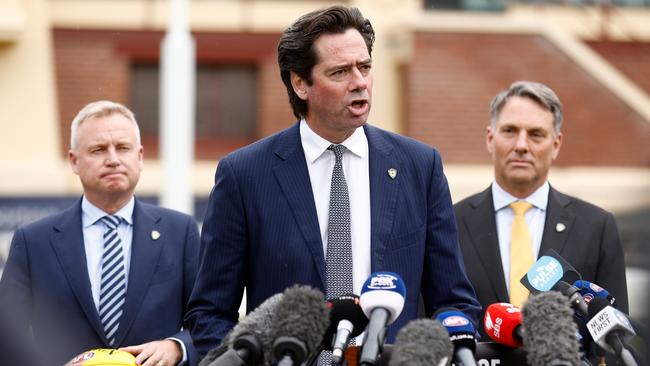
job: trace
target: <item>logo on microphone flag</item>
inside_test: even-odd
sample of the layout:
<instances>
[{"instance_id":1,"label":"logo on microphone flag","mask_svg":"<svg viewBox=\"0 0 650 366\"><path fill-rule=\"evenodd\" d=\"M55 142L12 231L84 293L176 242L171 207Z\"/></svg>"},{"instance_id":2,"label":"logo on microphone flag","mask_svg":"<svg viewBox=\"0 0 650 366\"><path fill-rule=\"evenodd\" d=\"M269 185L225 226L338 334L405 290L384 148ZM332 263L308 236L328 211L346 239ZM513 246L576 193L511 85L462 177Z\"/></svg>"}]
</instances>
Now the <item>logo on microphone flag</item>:
<instances>
[{"instance_id":1,"label":"logo on microphone flag","mask_svg":"<svg viewBox=\"0 0 650 366\"><path fill-rule=\"evenodd\" d=\"M392 290L397 288L398 276L389 272L382 272L378 273L371 277L368 285L368 289L377 290Z\"/></svg>"},{"instance_id":2,"label":"logo on microphone flag","mask_svg":"<svg viewBox=\"0 0 650 366\"><path fill-rule=\"evenodd\" d=\"M549 291L561 280L567 280L567 277L580 277L576 269L572 266L553 249L549 249L543 256L538 259L525 275L521 278L520 282L533 294Z\"/></svg>"}]
</instances>

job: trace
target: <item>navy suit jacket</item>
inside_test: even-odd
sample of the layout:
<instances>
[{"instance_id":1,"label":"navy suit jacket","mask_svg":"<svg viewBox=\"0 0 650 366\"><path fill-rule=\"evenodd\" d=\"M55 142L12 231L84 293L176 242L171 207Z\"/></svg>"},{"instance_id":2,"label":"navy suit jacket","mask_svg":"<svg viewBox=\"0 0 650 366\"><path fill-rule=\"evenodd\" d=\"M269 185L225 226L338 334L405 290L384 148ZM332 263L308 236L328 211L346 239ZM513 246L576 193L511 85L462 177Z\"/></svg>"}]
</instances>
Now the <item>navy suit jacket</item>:
<instances>
[{"instance_id":1,"label":"navy suit jacket","mask_svg":"<svg viewBox=\"0 0 650 366\"><path fill-rule=\"evenodd\" d=\"M251 311L267 298L294 284L304 284L325 291L325 260L311 184L297 123L289 128L228 155L218 165L201 236L200 269L190 303L187 318L195 345L201 355L217 345L237 322L239 305L245 287L247 296L247 311ZM479 309L474 292L465 275L458 245L454 215L447 183L437 151L417 141L367 125L363 127L368 140L371 208L371 271L396 271L405 282L407 295L402 314L389 329L388 342L392 341L397 329L416 316L419 294L423 298L427 316L441 306L455 306L477 321ZM387 172L391 168L397 169L397 176L392 180Z\"/></svg>"},{"instance_id":2,"label":"navy suit jacket","mask_svg":"<svg viewBox=\"0 0 650 366\"><path fill-rule=\"evenodd\" d=\"M61 365L80 353L93 348L109 348L92 296L85 255L81 216L81 199L73 207L19 229L15 232L6 266L0 284L0 311L15 317L25 325L31 325L37 349L47 365ZM192 217L177 212L143 203L136 199L133 215L134 224L130 268L124 312L116 336L116 348L175 336L185 344L190 364L198 364L198 358L187 330L181 330L187 302L195 279L198 266L198 226ZM154 230L161 234L157 240L151 235Z\"/></svg>"},{"instance_id":3,"label":"navy suit jacket","mask_svg":"<svg viewBox=\"0 0 650 366\"><path fill-rule=\"evenodd\" d=\"M627 312L628 304L624 257L616 225L612 214L584 201L561 193L551 187L549 195L545 221L539 255L543 255L551 248L557 252L581 274L583 279L597 284L609 291L616 299L616 307L621 310ZM484 308L493 303L502 302L510 302L502 267L491 187L482 192L458 202L455 207L458 224L460 244L469 278L473 285L479 301ZM557 224L563 224L566 229L558 231Z\"/></svg>"}]
</instances>

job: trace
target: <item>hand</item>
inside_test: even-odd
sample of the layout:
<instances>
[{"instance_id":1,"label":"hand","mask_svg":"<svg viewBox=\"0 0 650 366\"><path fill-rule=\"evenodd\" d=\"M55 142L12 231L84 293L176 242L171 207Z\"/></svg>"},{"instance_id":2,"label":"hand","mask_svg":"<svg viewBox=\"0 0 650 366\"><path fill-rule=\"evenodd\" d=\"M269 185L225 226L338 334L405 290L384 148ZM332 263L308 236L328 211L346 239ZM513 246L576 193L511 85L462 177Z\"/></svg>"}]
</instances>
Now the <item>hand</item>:
<instances>
[{"instance_id":1,"label":"hand","mask_svg":"<svg viewBox=\"0 0 650 366\"><path fill-rule=\"evenodd\" d=\"M180 345L175 340L165 339L132 346L120 348L120 350L128 352L136 356L136 364L144 366L173 366L178 364L182 359L182 350Z\"/></svg>"}]
</instances>

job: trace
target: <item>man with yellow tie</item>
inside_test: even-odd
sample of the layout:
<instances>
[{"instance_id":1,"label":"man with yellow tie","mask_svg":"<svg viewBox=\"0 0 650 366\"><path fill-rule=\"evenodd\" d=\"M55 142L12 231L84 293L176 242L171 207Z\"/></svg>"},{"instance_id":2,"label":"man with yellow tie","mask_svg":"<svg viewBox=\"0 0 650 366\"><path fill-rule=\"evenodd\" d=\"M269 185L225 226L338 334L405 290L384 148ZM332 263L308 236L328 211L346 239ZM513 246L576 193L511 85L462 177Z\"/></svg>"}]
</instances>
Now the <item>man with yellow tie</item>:
<instances>
[{"instance_id":1,"label":"man with yellow tie","mask_svg":"<svg viewBox=\"0 0 650 366\"><path fill-rule=\"evenodd\" d=\"M494 168L494 181L488 189L465 199L455 205L460 243L468 276L484 309L495 302L508 302L520 307L530 294L519 281L539 256L552 248L577 269L585 280L598 284L615 296L617 308L627 313L628 307L624 257L615 221L612 214L582 200L563 194L551 187L547 179L552 162L558 156L563 140L561 129L563 117L562 106L557 96L549 87L536 82L518 81L497 95L491 103L491 120L486 132L486 147L492 157ZM480 331L485 334L482 325Z\"/></svg>"}]
</instances>

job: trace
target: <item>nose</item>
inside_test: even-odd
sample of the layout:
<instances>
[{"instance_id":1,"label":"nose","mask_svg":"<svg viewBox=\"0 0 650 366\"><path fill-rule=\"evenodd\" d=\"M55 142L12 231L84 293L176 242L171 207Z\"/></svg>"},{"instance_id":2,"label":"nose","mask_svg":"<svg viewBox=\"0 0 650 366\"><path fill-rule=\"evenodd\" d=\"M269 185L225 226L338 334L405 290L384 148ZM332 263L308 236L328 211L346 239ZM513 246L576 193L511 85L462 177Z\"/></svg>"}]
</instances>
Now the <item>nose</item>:
<instances>
[{"instance_id":1,"label":"nose","mask_svg":"<svg viewBox=\"0 0 650 366\"><path fill-rule=\"evenodd\" d=\"M107 150L106 163L107 165L112 166L116 166L120 163L116 149L112 147Z\"/></svg>"},{"instance_id":2,"label":"nose","mask_svg":"<svg viewBox=\"0 0 650 366\"><path fill-rule=\"evenodd\" d=\"M367 88L368 82L366 78L358 68L354 67L353 66L352 70L350 86L353 91L359 91L364 90Z\"/></svg>"},{"instance_id":3,"label":"nose","mask_svg":"<svg viewBox=\"0 0 650 366\"><path fill-rule=\"evenodd\" d=\"M520 153L524 153L528 151L528 145L527 134L525 130L521 130L518 134L516 139L515 142L515 151L519 152Z\"/></svg>"}]
</instances>

